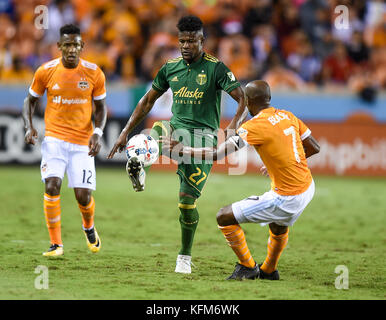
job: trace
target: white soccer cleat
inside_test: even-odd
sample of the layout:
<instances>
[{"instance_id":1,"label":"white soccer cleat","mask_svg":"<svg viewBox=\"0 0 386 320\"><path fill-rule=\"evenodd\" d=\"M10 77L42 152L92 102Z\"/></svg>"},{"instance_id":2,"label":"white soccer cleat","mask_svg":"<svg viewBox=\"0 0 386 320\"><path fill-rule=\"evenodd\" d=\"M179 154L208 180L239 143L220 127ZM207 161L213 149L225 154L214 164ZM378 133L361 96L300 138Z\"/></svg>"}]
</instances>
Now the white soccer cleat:
<instances>
[{"instance_id":1,"label":"white soccer cleat","mask_svg":"<svg viewBox=\"0 0 386 320\"><path fill-rule=\"evenodd\" d=\"M132 183L133 187L136 192L143 191L145 187L145 183L146 173L143 167L143 165L137 158L133 158L129 160L128 161L126 165L126 170L129 177Z\"/></svg>"},{"instance_id":2,"label":"white soccer cleat","mask_svg":"<svg viewBox=\"0 0 386 320\"><path fill-rule=\"evenodd\" d=\"M177 273L181 273L190 274L191 272L191 267L192 263L191 260L191 256L185 255L178 255L176 262L176 266L175 271Z\"/></svg>"}]
</instances>

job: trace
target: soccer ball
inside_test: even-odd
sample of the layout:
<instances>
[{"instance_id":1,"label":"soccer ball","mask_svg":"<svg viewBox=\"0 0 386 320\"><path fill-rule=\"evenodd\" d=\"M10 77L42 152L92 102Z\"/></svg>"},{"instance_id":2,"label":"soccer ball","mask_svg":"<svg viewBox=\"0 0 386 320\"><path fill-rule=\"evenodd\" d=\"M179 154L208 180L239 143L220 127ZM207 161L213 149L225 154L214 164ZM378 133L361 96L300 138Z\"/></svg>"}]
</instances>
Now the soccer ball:
<instances>
[{"instance_id":1,"label":"soccer ball","mask_svg":"<svg viewBox=\"0 0 386 320\"><path fill-rule=\"evenodd\" d=\"M151 165L157 160L159 155L159 151L158 144L153 137L143 134L137 134L130 138L126 145L125 151L127 159L130 161L131 159L136 158L142 163L145 168Z\"/></svg>"}]
</instances>

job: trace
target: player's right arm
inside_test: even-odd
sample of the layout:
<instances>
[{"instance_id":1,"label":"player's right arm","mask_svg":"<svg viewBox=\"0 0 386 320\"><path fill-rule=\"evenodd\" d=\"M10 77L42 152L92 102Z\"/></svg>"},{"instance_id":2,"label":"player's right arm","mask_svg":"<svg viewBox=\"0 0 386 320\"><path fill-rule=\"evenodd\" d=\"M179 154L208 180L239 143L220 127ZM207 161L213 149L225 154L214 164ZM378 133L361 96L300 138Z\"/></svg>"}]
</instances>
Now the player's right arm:
<instances>
[{"instance_id":1,"label":"player's right arm","mask_svg":"<svg viewBox=\"0 0 386 320\"><path fill-rule=\"evenodd\" d=\"M110 152L107 158L112 159L114 155L117 151L122 152L126 145L128 136L135 127L143 120L153 107L155 102L169 87L166 75L167 64L164 64L158 72L156 76L153 81L152 86L148 92L144 95L138 103L133 113L129 119L127 123Z\"/></svg>"},{"instance_id":2,"label":"player's right arm","mask_svg":"<svg viewBox=\"0 0 386 320\"><path fill-rule=\"evenodd\" d=\"M44 93L46 89L47 75L44 71L44 67L39 67L35 73L31 86L30 85L28 96L24 100L22 115L26 132L25 135L25 142L28 144L35 144L38 135L37 131L34 127L32 118L39 101L39 99Z\"/></svg>"},{"instance_id":3,"label":"player's right arm","mask_svg":"<svg viewBox=\"0 0 386 320\"><path fill-rule=\"evenodd\" d=\"M28 95L24 100L23 108L22 112L22 116L26 133L25 134L25 141L27 144L31 144L35 145L36 140L38 136L38 132L37 131L34 127L32 118L35 110L38 103L39 98L35 97L30 94L28 94Z\"/></svg>"},{"instance_id":4,"label":"player's right arm","mask_svg":"<svg viewBox=\"0 0 386 320\"><path fill-rule=\"evenodd\" d=\"M124 149L127 142L127 138L130 133L137 125L143 121L146 116L150 111L154 105L155 101L164 93L151 88L141 99L138 103L134 111L123 129L120 134L109 154L107 158L112 159L114 155L117 151L122 152Z\"/></svg>"},{"instance_id":5,"label":"player's right arm","mask_svg":"<svg viewBox=\"0 0 386 320\"><path fill-rule=\"evenodd\" d=\"M35 144L38 134L37 130L34 128L33 123L32 117L33 115L39 100L39 98L35 97L30 94L28 94L28 95L24 100L23 108L22 112L22 116L26 133L25 134L25 141L27 144L31 144L35 145Z\"/></svg>"}]
</instances>

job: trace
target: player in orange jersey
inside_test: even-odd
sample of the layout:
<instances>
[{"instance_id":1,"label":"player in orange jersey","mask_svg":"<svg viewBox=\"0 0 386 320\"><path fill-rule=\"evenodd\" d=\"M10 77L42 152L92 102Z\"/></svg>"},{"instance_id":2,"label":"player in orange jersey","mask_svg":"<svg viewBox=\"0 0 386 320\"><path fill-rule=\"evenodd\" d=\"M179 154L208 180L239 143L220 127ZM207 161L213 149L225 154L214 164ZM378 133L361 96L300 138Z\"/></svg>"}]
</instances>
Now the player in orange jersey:
<instances>
[{"instance_id":1,"label":"player in orange jersey","mask_svg":"<svg viewBox=\"0 0 386 320\"><path fill-rule=\"evenodd\" d=\"M61 221L60 192L63 176L67 174L69 187L74 189L75 196L82 216L82 223L88 247L94 253L99 251L101 247L101 241L94 225L95 202L92 193L96 185L94 156L98 154L101 147L101 138L106 121L107 113L105 101L106 93L104 74L98 66L80 58L80 54L84 45L79 28L73 25L65 25L60 30L60 40L57 44L62 56L46 63L39 67L35 73L28 95L24 102L23 115L26 130L25 143L35 145L38 133L33 124L33 114L40 97L47 91L47 103L44 116L45 122L45 135L41 148L42 155L41 168L42 179L45 184L44 205L44 211L51 242L50 249L42 254L46 256L59 256L63 254L63 245L61 237ZM93 102L95 106L94 118L95 130L92 122Z\"/></svg>"},{"instance_id":2,"label":"player in orange jersey","mask_svg":"<svg viewBox=\"0 0 386 320\"><path fill-rule=\"evenodd\" d=\"M247 84L245 91L247 106L253 118L241 125L236 135L231 137L217 148L196 148L184 147L178 142L162 136L161 141L164 145L164 154L172 152L180 155L189 155L199 159L211 158L216 161L248 144L253 146L259 154L264 164L260 171L271 178L271 190L260 196L254 195L220 209L216 218L220 229L239 260L232 275L227 279L262 279L279 280L277 266L279 258L287 243L289 227L293 225L313 197L315 188L311 173L308 167L306 158L319 152L319 145L305 124L290 112L274 108L270 104L271 97L269 85L264 81L257 80ZM269 224L268 252L265 261L261 265L256 264L248 248L243 230L239 224L248 222L259 223L263 225Z\"/></svg>"}]
</instances>

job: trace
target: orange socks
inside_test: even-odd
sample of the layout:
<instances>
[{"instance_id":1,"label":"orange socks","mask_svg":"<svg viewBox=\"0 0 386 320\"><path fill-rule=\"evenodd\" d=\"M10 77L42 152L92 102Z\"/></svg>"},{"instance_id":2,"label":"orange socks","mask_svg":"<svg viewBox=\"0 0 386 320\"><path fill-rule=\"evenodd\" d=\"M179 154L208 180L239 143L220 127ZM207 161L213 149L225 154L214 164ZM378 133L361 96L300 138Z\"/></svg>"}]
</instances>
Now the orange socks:
<instances>
[{"instance_id":1,"label":"orange socks","mask_svg":"<svg viewBox=\"0 0 386 320\"><path fill-rule=\"evenodd\" d=\"M244 233L239 224L235 225L223 226L218 226L224 235L226 239L228 244L236 254L239 260L239 263L247 267L252 268L256 265L247 245ZM275 235L269 229L270 236L268 240L267 252L267 256L261 268L265 273L271 273L277 269L278 262L281 254L286 246L288 239L289 229L286 233L279 235Z\"/></svg>"},{"instance_id":2,"label":"orange socks","mask_svg":"<svg viewBox=\"0 0 386 320\"><path fill-rule=\"evenodd\" d=\"M84 206L78 203L78 205L82 215L82 220L84 229L87 229L85 230L92 228L94 225L94 218L95 206L95 202L93 197L91 197L91 199L88 205Z\"/></svg>"},{"instance_id":3,"label":"orange socks","mask_svg":"<svg viewBox=\"0 0 386 320\"><path fill-rule=\"evenodd\" d=\"M44 195L44 211L46 222L48 228L49 234L51 240L51 244L55 244L62 245L61 232L61 216L60 199L59 195L55 196L51 196L46 193Z\"/></svg>"},{"instance_id":4,"label":"orange socks","mask_svg":"<svg viewBox=\"0 0 386 320\"><path fill-rule=\"evenodd\" d=\"M244 232L238 223L237 225L222 226L218 226L224 235L228 244L232 249L239 259L239 263L245 266L250 268L254 268L256 264L251 254L247 245L245 237Z\"/></svg>"},{"instance_id":5,"label":"orange socks","mask_svg":"<svg viewBox=\"0 0 386 320\"><path fill-rule=\"evenodd\" d=\"M267 252L267 256L261 268L265 273L271 273L277 269L277 267L280 256L284 249L288 241L288 235L289 231L288 229L286 233L279 235L274 235L269 229L270 236L268 240Z\"/></svg>"},{"instance_id":6,"label":"orange socks","mask_svg":"<svg viewBox=\"0 0 386 320\"><path fill-rule=\"evenodd\" d=\"M44 192L44 212L47 226L49 234L51 240L51 244L55 244L62 245L61 232L61 214L60 199L60 195L55 196L51 196ZM92 228L94 224L94 220L95 202L92 196L90 202L87 206L83 206L78 203L82 216L82 220L84 229L88 229Z\"/></svg>"}]
</instances>

